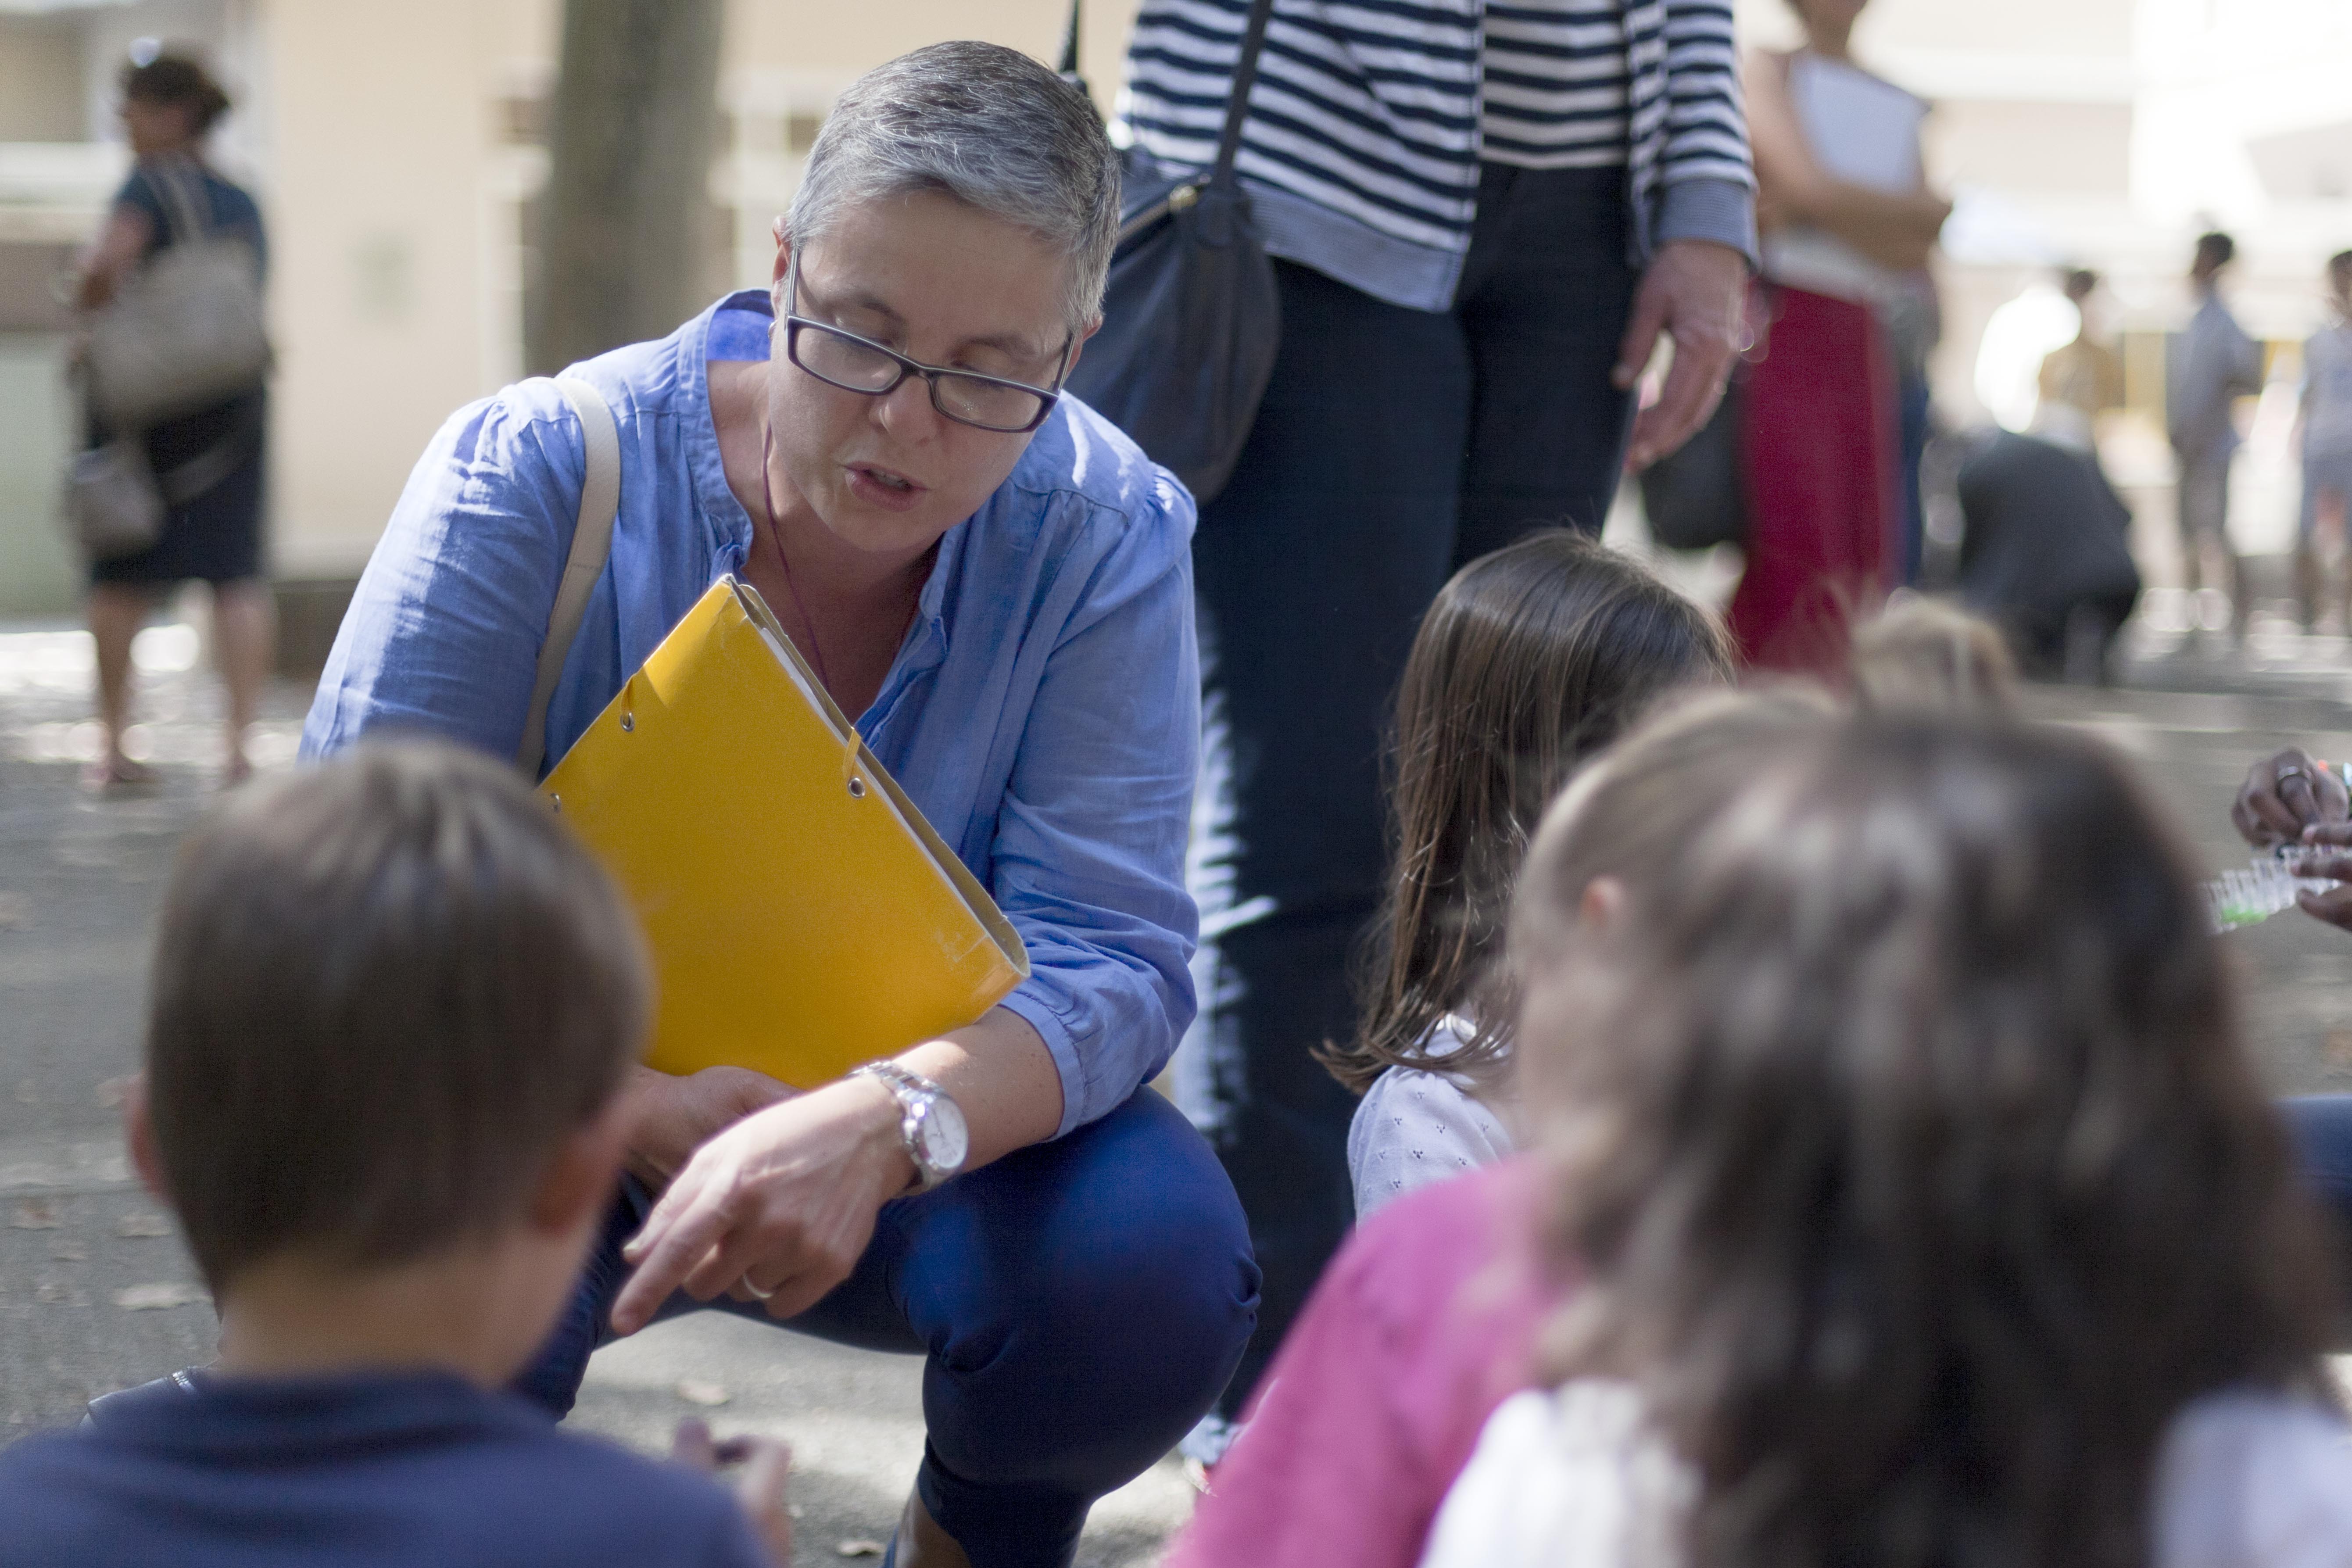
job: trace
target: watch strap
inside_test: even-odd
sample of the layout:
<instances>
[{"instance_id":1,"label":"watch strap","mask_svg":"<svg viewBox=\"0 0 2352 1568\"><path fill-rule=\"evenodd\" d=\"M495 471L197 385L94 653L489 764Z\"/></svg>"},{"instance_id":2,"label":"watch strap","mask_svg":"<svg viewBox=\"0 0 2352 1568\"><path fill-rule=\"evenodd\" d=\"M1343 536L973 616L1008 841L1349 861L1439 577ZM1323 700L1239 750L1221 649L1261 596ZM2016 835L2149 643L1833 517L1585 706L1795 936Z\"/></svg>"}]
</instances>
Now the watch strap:
<instances>
[{"instance_id":1,"label":"watch strap","mask_svg":"<svg viewBox=\"0 0 2352 1568\"><path fill-rule=\"evenodd\" d=\"M901 1110L901 1141L916 1173L916 1184L907 1195L932 1190L957 1173L939 1169L928 1158L922 1145L920 1121L925 1110L919 1110L919 1097L935 1101L951 1100L942 1085L885 1058L856 1068L849 1076L872 1078L888 1089Z\"/></svg>"}]
</instances>

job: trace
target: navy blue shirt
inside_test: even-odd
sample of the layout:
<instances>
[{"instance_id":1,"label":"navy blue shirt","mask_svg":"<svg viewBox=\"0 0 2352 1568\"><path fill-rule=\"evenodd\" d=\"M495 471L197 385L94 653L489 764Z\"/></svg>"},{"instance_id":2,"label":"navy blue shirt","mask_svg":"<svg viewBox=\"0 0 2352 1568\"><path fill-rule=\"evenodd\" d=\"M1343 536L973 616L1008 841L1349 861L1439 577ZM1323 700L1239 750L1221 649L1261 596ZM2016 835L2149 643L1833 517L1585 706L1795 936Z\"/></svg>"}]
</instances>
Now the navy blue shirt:
<instances>
[{"instance_id":1,"label":"navy blue shirt","mask_svg":"<svg viewBox=\"0 0 2352 1568\"><path fill-rule=\"evenodd\" d=\"M177 237L165 196L157 185L160 180L175 176L184 179L192 199L202 201L196 216L215 231L240 237L249 244L267 270L267 245L259 212L248 192L193 159L145 160L135 166L114 197L115 205L142 214L152 228L142 259L169 247Z\"/></svg>"},{"instance_id":2,"label":"navy blue shirt","mask_svg":"<svg viewBox=\"0 0 2352 1568\"><path fill-rule=\"evenodd\" d=\"M767 1568L769 1560L731 1496L709 1479L553 1427L542 1414L507 1395L486 1394L453 1375L423 1373L289 1380L208 1377L102 1403L82 1431L30 1437L0 1453L0 1568L525 1568L537 1563L578 1568Z\"/></svg>"}]
</instances>

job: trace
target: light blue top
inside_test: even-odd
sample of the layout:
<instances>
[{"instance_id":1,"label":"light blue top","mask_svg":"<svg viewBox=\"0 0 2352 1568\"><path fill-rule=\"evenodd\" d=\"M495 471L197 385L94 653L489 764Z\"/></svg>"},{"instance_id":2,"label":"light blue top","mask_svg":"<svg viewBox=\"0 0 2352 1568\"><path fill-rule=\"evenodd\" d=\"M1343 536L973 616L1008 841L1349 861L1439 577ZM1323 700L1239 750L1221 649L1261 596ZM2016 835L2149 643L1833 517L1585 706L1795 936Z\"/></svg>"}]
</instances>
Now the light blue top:
<instances>
[{"instance_id":1,"label":"light blue top","mask_svg":"<svg viewBox=\"0 0 2352 1568\"><path fill-rule=\"evenodd\" d=\"M1042 1036L1061 1074L1064 1133L1115 1109L1163 1066L1195 1009L1188 966L1198 919L1183 882L1183 853L1200 729L1190 546L1196 508L1181 485L1097 414L1066 396L987 504L944 534L914 622L858 731L1024 937L1034 974L1004 1002ZM327 755L373 731L419 727L513 757L584 480L579 421L550 380L529 380L460 410L440 429L413 472L341 626L304 731L303 755ZM559 759L712 582L743 567L752 523L727 483L709 401L707 361L767 359L769 298L750 290L726 299L664 341L628 346L572 367L612 405L622 447L621 495L610 553L550 707L548 756Z\"/></svg>"}]
</instances>

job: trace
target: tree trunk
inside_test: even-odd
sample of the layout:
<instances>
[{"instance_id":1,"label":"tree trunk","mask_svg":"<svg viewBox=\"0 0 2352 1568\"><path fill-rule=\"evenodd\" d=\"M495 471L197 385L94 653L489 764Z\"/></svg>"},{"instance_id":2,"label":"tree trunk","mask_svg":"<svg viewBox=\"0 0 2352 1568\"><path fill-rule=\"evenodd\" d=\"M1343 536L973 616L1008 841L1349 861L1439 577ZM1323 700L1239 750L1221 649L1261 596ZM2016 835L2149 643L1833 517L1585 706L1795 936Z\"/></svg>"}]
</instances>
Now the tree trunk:
<instances>
[{"instance_id":1,"label":"tree trunk","mask_svg":"<svg viewBox=\"0 0 2352 1568\"><path fill-rule=\"evenodd\" d=\"M619 345L665 335L699 309L712 228L709 180L717 129L717 75L723 19L723 0L565 0L560 77L550 118L551 157L535 297L526 302L526 363L533 374L552 374L569 363Z\"/></svg>"}]
</instances>

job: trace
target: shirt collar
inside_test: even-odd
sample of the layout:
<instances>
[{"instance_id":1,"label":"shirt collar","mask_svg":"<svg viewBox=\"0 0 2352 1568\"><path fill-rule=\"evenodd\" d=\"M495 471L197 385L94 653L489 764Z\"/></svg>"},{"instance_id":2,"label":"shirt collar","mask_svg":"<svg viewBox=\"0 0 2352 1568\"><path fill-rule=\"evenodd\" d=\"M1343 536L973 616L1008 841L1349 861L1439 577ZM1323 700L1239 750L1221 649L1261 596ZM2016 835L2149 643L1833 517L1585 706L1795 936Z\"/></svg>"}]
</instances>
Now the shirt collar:
<instances>
[{"instance_id":1,"label":"shirt collar","mask_svg":"<svg viewBox=\"0 0 2352 1568\"><path fill-rule=\"evenodd\" d=\"M698 504L710 529L713 555L728 570L739 569L752 540L752 521L728 483L710 404L707 353L713 321L721 310L743 310L772 318L772 302L764 290L746 289L726 296L704 310L677 334L676 384L685 390L685 441Z\"/></svg>"}]
</instances>

